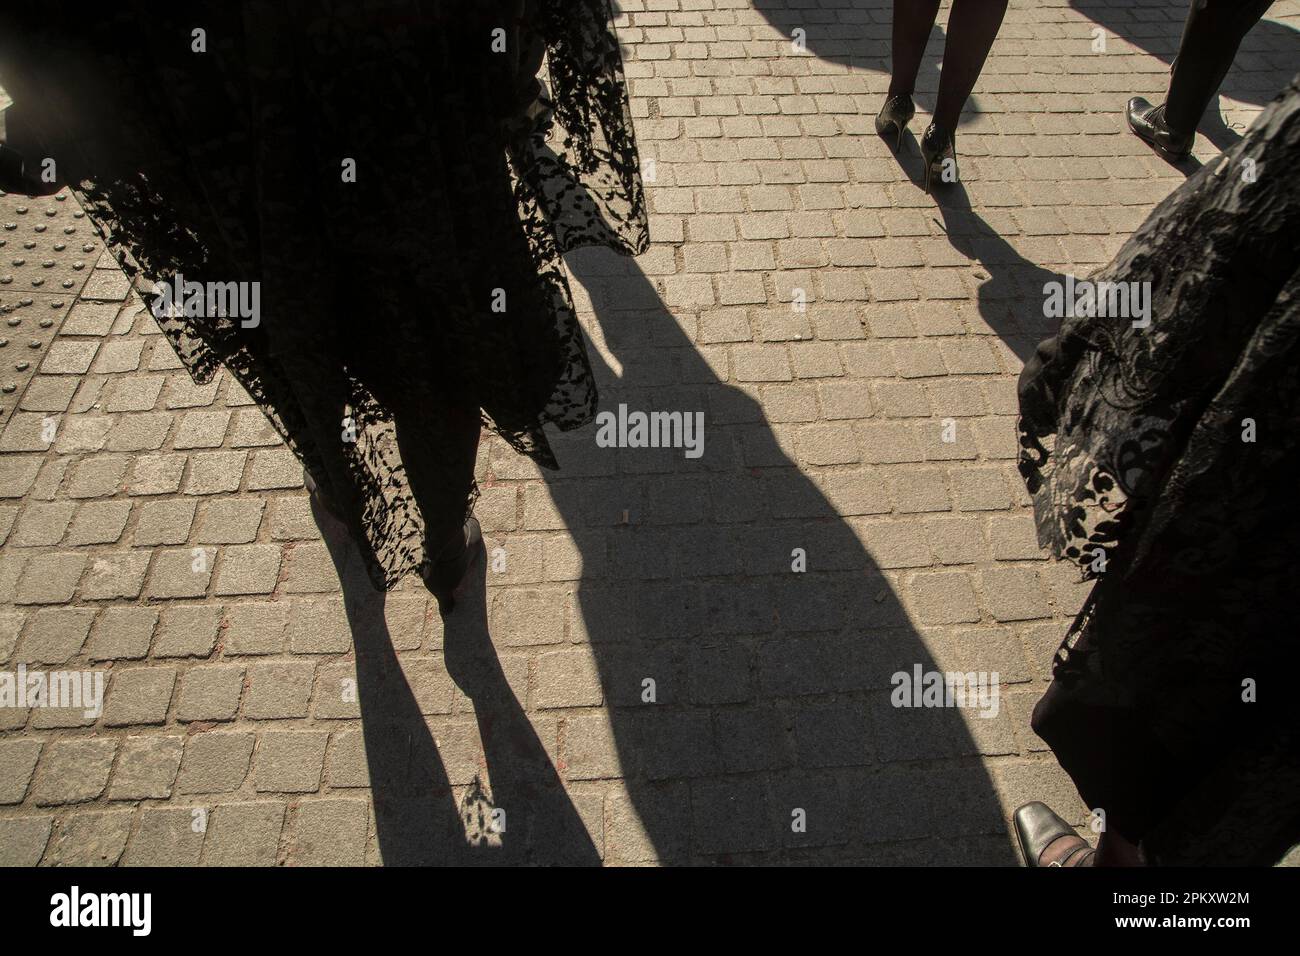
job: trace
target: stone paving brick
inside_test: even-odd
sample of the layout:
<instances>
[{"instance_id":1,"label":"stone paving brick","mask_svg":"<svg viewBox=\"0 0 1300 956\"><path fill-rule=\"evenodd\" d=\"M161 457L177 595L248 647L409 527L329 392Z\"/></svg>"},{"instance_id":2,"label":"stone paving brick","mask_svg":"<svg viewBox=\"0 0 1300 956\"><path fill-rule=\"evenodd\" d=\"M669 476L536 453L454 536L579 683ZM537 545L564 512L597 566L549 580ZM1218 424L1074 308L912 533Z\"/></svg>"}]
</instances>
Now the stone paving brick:
<instances>
[{"instance_id":1,"label":"stone paving brick","mask_svg":"<svg viewBox=\"0 0 1300 956\"><path fill-rule=\"evenodd\" d=\"M42 755L29 799L37 806L48 806L82 803L96 798L103 793L119 743L112 739L64 739L49 742Z\"/></svg>"},{"instance_id":2,"label":"stone paving brick","mask_svg":"<svg viewBox=\"0 0 1300 956\"><path fill-rule=\"evenodd\" d=\"M206 820L189 808L148 806L141 809L139 823L129 840L121 861L124 866L198 866L203 843Z\"/></svg>"},{"instance_id":3,"label":"stone paving brick","mask_svg":"<svg viewBox=\"0 0 1300 956\"><path fill-rule=\"evenodd\" d=\"M185 605L165 605L161 611L153 653L154 658L208 657L216 644L223 616L223 608L219 606L199 604Z\"/></svg>"},{"instance_id":4,"label":"stone paving brick","mask_svg":"<svg viewBox=\"0 0 1300 956\"><path fill-rule=\"evenodd\" d=\"M261 523L265 502L259 499L222 498L204 502L200 515L197 542L201 544L247 544L255 540ZM232 551L227 549L226 554L228 559Z\"/></svg>"},{"instance_id":5,"label":"stone paving brick","mask_svg":"<svg viewBox=\"0 0 1300 956\"><path fill-rule=\"evenodd\" d=\"M66 336L107 336L121 308L116 302L88 302L82 301L72 307L61 331Z\"/></svg>"},{"instance_id":6,"label":"stone paving brick","mask_svg":"<svg viewBox=\"0 0 1300 956\"><path fill-rule=\"evenodd\" d=\"M80 593L84 600L108 600L118 598L136 598L142 590L150 558L147 552L134 551L107 554L94 559L83 580Z\"/></svg>"},{"instance_id":7,"label":"stone paving brick","mask_svg":"<svg viewBox=\"0 0 1300 956\"><path fill-rule=\"evenodd\" d=\"M267 731L261 734L256 753L254 775L255 784L258 792L305 793L316 792L320 787L325 752L329 734L324 732L292 731Z\"/></svg>"},{"instance_id":8,"label":"stone paving brick","mask_svg":"<svg viewBox=\"0 0 1300 956\"><path fill-rule=\"evenodd\" d=\"M245 452L204 452L195 454L191 459L189 475L186 480L184 490L187 495L206 495L227 492L233 492L239 489L247 456Z\"/></svg>"},{"instance_id":9,"label":"stone paving brick","mask_svg":"<svg viewBox=\"0 0 1300 956\"><path fill-rule=\"evenodd\" d=\"M221 804L215 807L210 818L203 861L205 865L226 867L271 866L276 865L280 836L284 822L286 809L283 803L271 801Z\"/></svg>"},{"instance_id":10,"label":"stone paving brick","mask_svg":"<svg viewBox=\"0 0 1300 956\"><path fill-rule=\"evenodd\" d=\"M19 407L26 411L39 412L64 412L68 410L79 382L73 377L39 375L32 381L24 392Z\"/></svg>"},{"instance_id":11,"label":"stone paving brick","mask_svg":"<svg viewBox=\"0 0 1300 956\"><path fill-rule=\"evenodd\" d=\"M32 664L58 664L68 661L79 653L87 638L94 615L94 610L85 608L58 607L40 609L31 616L24 637L20 640L16 655L16 660Z\"/></svg>"},{"instance_id":12,"label":"stone paving brick","mask_svg":"<svg viewBox=\"0 0 1300 956\"><path fill-rule=\"evenodd\" d=\"M20 498L27 494L35 481L41 464L41 458L37 456L4 455L0 457L0 498Z\"/></svg>"},{"instance_id":13,"label":"stone paving brick","mask_svg":"<svg viewBox=\"0 0 1300 956\"><path fill-rule=\"evenodd\" d=\"M176 545L184 543L189 537L196 511L197 502L190 500L143 501L137 508L137 521L131 541L138 546Z\"/></svg>"},{"instance_id":14,"label":"stone paving brick","mask_svg":"<svg viewBox=\"0 0 1300 956\"><path fill-rule=\"evenodd\" d=\"M71 374L80 375L87 372L99 346L99 342L84 340L63 340L54 342L50 347L40 367L41 372L45 374Z\"/></svg>"},{"instance_id":15,"label":"stone paving brick","mask_svg":"<svg viewBox=\"0 0 1300 956\"><path fill-rule=\"evenodd\" d=\"M220 377L204 385L196 385L187 372L179 372L169 376L163 395L164 407L170 410L211 406L220 385Z\"/></svg>"},{"instance_id":16,"label":"stone paving brick","mask_svg":"<svg viewBox=\"0 0 1300 956\"><path fill-rule=\"evenodd\" d=\"M236 414L229 445L236 448L279 445L283 442L280 437L264 414L258 408L242 409Z\"/></svg>"},{"instance_id":17,"label":"stone paving brick","mask_svg":"<svg viewBox=\"0 0 1300 956\"><path fill-rule=\"evenodd\" d=\"M25 423L31 434L23 440L17 433L12 436L16 440L22 440L28 443L20 448L30 449L54 447L61 455L73 455L100 451L104 446L114 420L111 416L95 414L70 414L33 416L25 420L15 415L15 434ZM6 430L5 442L9 441L11 434ZM72 462L63 461L65 467Z\"/></svg>"},{"instance_id":18,"label":"stone paving brick","mask_svg":"<svg viewBox=\"0 0 1300 956\"><path fill-rule=\"evenodd\" d=\"M289 823L288 861L291 866L355 866L364 863L368 821L367 801L359 799L324 799L304 802L298 806Z\"/></svg>"},{"instance_id":19,"label":"stone paving brick","mask_svg":"<svg viewBox=\"0 0 1300 956\"><path fill-rule=\"evenodd\" d=\"M331 593L339 589L339 578L327 548L322 542L304 542L292 546L285 551L285 569L282 587L284 592L290 594L313 593Z\"/></svg>"},{"instance_id":20,"label":"stone paving brick","mask_svg":"<svg viewBox=\"0 0 1300 956\"><path fill-rule=\"evenodd\" d=\"M344 653L352 649L352 635L341 597L317 600L297 600L293 602L288 631L291 651L295 654L317 654Z\"/></svg>"},{"instance_id":21,"label":"stone paving brick","mask_svg":"<svg viewBox=\"0 0 1300 956\"><path fill-rule=\"evenodd\" d=\"M38 865L47 845L52 828L53 818L48 816L0 817L0 867L30 867Z\"/></svg>"},{"instance_id":22,"label":"stone paving brick","mask_svg":"<svg viewBox=\"0 0 1300 956\"><path fill-rule=\"evenodd\" d=\"M291 488L299 488L303 486L302 467L294 455L286 449L270 449L251 452L248 471L248 490L253 491L260 491Z\"/></svg>"},{"instance_id":23,"label":"stone paving brick","mask_svg":"<svg viewBox=\"0 0 1300 956\"><path fill-rule=\"evenodd\" d=\"M107 690L103 722L106 727L159 724L165 723L176 679L176 670L139 667L114 672Z\"/></svg>"},{"instance_id":24,"label":"stone paving brick","mask_svg":"<svg viewBox=\"0 0 1300 956\"><path fill-rule=\"evenodd\" d=\"M128 493L133 496L142 495L159 495L178 492L186 463L186 456L177 454L139 455L134 458L126 485Z\"/></svg>"},{"instance_id":25,"label":"stone paving brick","mask_svg":"<svg viewBox=\"0 0 1300 956\"><path fill-rule=\"evenodd\" d=\"M323 665L318 669L312 697L314 703L313 712L316 718L329 720L358 718L362 717L355 664L351 662ZM447 706L439 710L430 710L421 712L450 712L450 688L446 692Z\"/></svg>"},{"instance_id":26,"label":"stone paving brick","mask_svg":"<svg viewBox=\"0 0 1300 956\"><path fill-rule=\"evenodd\" d=\"M130 283L126 275L116 269L96 269L87 281L80 294L83 299L115 303L123 302L130 291ZM117 309L121 306L116 304L113 308Z\"/></svg>"},{"instance_id":27,"label":"stone paving brick","mask_svg":"<svg viewBox=\"0 0 1300 956\"><path fill-rule=\"evenodd\" d=\"M185 738L173 735L127 737L122 744L108 792L108 799L115 800L165 799L170 797L183 754Z\"/></svg>"},{"instance_id":28,"label":"stone paving brick","mask_svg":"<svg viewBox=\"0 0 1300 956\"><path fill-rule=\"evenodd\" d=\"M181 794L222 793L238 790L248 773L256 735L251 733L218 731L209 731L188 737L176 787Z\"/></svg>"},{"instance_id":29,"label":"stone paving brick","mask_svg":"<svg viewBox=\"0 0 1300 956\"><path fill-rule=\"evenodd\" d=\"M217 552L215 548L196 548L192 549L166 549L157 551L148 579L147 596L152 599L200 598L206 595Z\"/></svg>"},{"instance_id":30,"label":"stone paving brick","mask_svg":"<svg viewBox=\"0 0 1300 956\"><path fill-rule=\"evenodd\" d=\"M113 381L108 390L104 405L107 412L145 412L153 409L161 393L165 378L159 374L154 376L127 376Z\"/></svg>"},{"instance_id":31,"label":"stone paving brick","mask_svg":"<svg viewBox=\"0 0 1300 956\"><path fill-rule=\"evenodd\" d=\"M198 448L218 448L222 446L231 416L230 411L219 409L187 412L181 417L172 443L174 448L178 450Z\"/></svg>"},{"instance_id":32,"label":"stone paving brick","mask_svg":"<svg viewBox=\"0 0 1300 956\"><path fill-rule=\"evenodd\" d=\"M347 730L332 735L327 760L326 781L331 788L349 788L366 787L370 785L369 768L366 758L364 732L360 730Z\"/></svg>"},{"instance_id":33,"label":"stone paving brick","mask_svg":"<svg viewBox=\"0 0 1300 956\"><path fill-rule=\"evenodd\" d=\"M34 740L0 740L0 804L16 804L21 803L26 793L42 747L41 742Z\"/></svg>"},{"instance_id":34,"label":"stone paving brick","mask_svg":"<svg viewBox=\"0 0 1300 956\"><path fill-rule=\"evenodd\" d=\"M251 602L231 604L227 610L224 628L224 651L226 655L256 655L277 654L285 648L289 607L281 603L263 603Z\"/></svg>"},{"instance_id":35,"label":"stone paving brick","mask_svg":"<svg viewBox=\"0 0 1300 956\"><path fill-rule=\"evenodd\" d=\"M618 749L611 731L608 718L603 714L592 714L565 719L561 733L563 742L561 747L566 778L572 780L614 778L620 776L620 763Z\"/></svg>"},{"instance_id":36,"label":"stone paving brick","mask_svg":"<svg viewBox=\"0 0 1300 956\"><path fill-rule=\"evenodd\" d=\"M77 506L74 502L57 501L55 502L35 502L26 506L18 517L10 541L12 545L19 547L29 547L55 545L61 541L67 530Z\"/></svg>"},{"instance_id":37,"label":"stone paving brick","mask_svg":"<svg viewBox=\"0 0 1300 956\"><path fill-rule=\"evenodd\" d=\"M111 427L104 447L109 451L127 452L156 451L161 447L171 427L172 422L170 414L165 413L120 415Z\"/></svg>"},{"instance_id":38,"label":"stone paving brick","mask_svg":"<svg viewBox=\"0 0 1300 956\"><path fill-rule=\"evenodd\" d=\"M271 500L266 522L271 538L278 541L292 541L313 539L318 533L317 526L312 512L309 497L278 497Z\"/></svg>"},{"instance_id":39,"label":"stone paving brick","mask_svg":"<svg viewBox=\"0 0 1300 956\"><path fill-rule=\"evenodd\" d=\"M61 820L47 850L46 863L55 866L114 866L119 862L130 834L135 813L132 809L105 811L81 811Z\"/></svg>"},{"instance_id":40,"label":"stone paving brick","mask_svg":"<svg viewBox=\"0 0 1300 956\"><path fill-rule=\"evenodd\" d=\"M7 455L16 452L43 452L48 448L56 435L60 422L59 417L44 414L20 412L14 414L0 434L0 451Z\"/></svg>"},{"instance_id":41,"label":"stone paving brick","mask_svg":"<svg viewBox=\"0 0 1300 956\"><path fill-rule=\"evenodd\" d=\"M967 516L927 517L924 522L925 533L931 549L938 563L946 565L959 564L971 564L988 560L990 552L983 535L981 526L976 518Z\"/></svg>"},{"instance_id":42,"label":"stone paving brick","mask_svg":"<svg viewBox=\"0 0 1300 956\"><path fill-rule=\"evenodd\" d=\"M858 463L860 454L853 427L849 424L819 424L803 426L798 433L797 445L801 460L811 465L837 465Z\"/></svg>"},{"instance_id":43,"label":"stone paving brick","mask_svg":"<svg viewBox=\"0 0 1300 956\"><path fill-rule=\"evenodd\" d=\"M489 629L495 640L506 646L561 643L564 639L563 630L555 622L562 620L563 594L555 589L520 588L498 591L490 596Z\"/></svg>"},{"instance_id":44,"label":"stone paving brick","mask_svg":"<svg viewBox=\"0 0 1300 956\"><path fill-rule=\"evenodd\" d=\"M951 501L945 471L933 468L890 468L881 470L881 475L885 479L895 511L900 514L919 513L951 510Z\"/></svg>"},{"instance_id":45,"label":"stone paving brick","mask_svg":"<svg viewBox=\"0 0 1300 956\"><path fill-rule=\"evenodd\" d=\"M244 684L245 668L239 665L214 664L191 668L183 674L176 715L178 721L228 721L234 719L238 711Z\"/></svg>"},{"instance_id":46,"label":"stone paving brick","mask_svg":"<svg viewBox=\"0 0 1300 956\"><path fill-rule=\"evenodd\" d=\"M909 581L912 603L920 622L925 625L967 623L980 620L970 576L961 570L940 572L916 574Z\"/></svg>"},{"instance_id":47,"label":"stone paving brick","mask_svg":"<svg viewBox=\"0 0 1300 956\"><path fill-rule=\"evenodd\" d=\"M75 515L67 535L67 544L74 547L117 542L121 537L130 515L131 505L129 501L110 500L85 502L77 506Z\"/></svg>"},{"instance_id":48,"label":"stone paving brick","mask_svg":"<svg viewBox=\"0 0 1300 956\"><path fill-rule=\"evenodd\" d=\"M92 458L84 459L73 467L67 491L71 498L90 498L111 496L122 490L122 484L127 470L128 458L121 456L102 455Z\"/></svg>"},{"instance_id":49,"label":"stone paving brick","mask_svg":"<svg viewBox=\"0 0 1300 956\"><path fill-rule=\"evenodd\" d=\"M128 372L134 371L139 367L144 345L144 341L127 339L125 340L109 341L102 343L92 368L93 372L106 374ZM73 334L66 323L62 330L63 334ZM89 302L82 305L90 306Z\"/></svg>"},{"instance_id":50,"label":"stone paving brick","mask_svg":"<svg viewBox=\"0 0 1300 956\"><path fill-rule=\"evenodd\" d=\"M819 382L817 392L822 412L826 418L837 420L857 419L870 416L872 412L869 386L865 383L854 381Z\"/></svg>"},{"instance_id":51,"label":"stone paving brick","mask_svg":"<svg viewBox=\"0 0 1300 956\"><path fill-rule=\"evenodd\" d=\"M1038 560L1046 557L1038 547L1036 530L1032 517L1026 514L992 516L988 520L988 536L992 547L993 557L997 560Z\"/></svg>"},{"instance_id":52,"label":"stone paving brick","mask_svg":"<svg viewBox=\"0 0 1300 956\"><path fill-rule=\"evenodd\" d=\"M995 468L971 466L948 469L953 491L954 501L958 509L964 511L986 511L1005 510L1012 505L1008 487L1001 471Z\"/></svg>"},{"instance_id":53,"label":"stone paving brick","mask_svg":"<svg viewBox=\"0 0 1300 956\"><path fill-rule=\"evenodd\" d=\"M1035 570L1010 566L982 571L980 585L983 595L983 604L997 621L1014 621L1048 617L1052 615L1049 601Z\"/></svg>"},{"instance_id":54,"label":"stone paving brick","mask_svg":"<svg viewBox=\"0 0 1300 956\"><path fill-rule=\"evenodd\" d=\"M87 655L91 661L143 659L148 653L159 614L156 609L145 607L109 607L100 614L87 647Z\"/></svg>"},{"instance_id":55,"label":"stone paving brick","mask_svg":"<svg viewBox=\"0 0 1300 956\"><path fill-rule=\"evenodd\" d=\"M592 655L585 649L551 651L539 655L536 662L536 692L533 701L538 708L562 708L602 705L603 695L599 676Z\"/></svg>"},{"instance_id":56,"label":"stone paving brick","mask_svg":"<svg viewBox=\"0 0 1300 956\"><path fill-rule=\"evenodd\" d=\"M8 661L16 648L21 630L28 616L25 612L14 610L0 611L0 662Z\"/></svg>"},{"instance_id":57,"label":"stone paving brick","mask_svg":"<svg viewBox=\"0 0 1300 956\"><path fill-rule=\"evenodd\" d=\"M218 595L250 595L269 594L276 588L281 564L281 546L272 544L260 545L231 545L223 549L221 565L213 592Z\"/></svg>"},{"instance_id":58,"label":"stone paving brick","mask_svg":"<svg viewBox=\"0 0 1300 956\"><path fill-rule=\"evenodd\" d=\"M254 720L297 718L306 717L314 678L315 664L311 661L293 661L256 662L249 665L247 693L245 699L244 716Z\"/></svg>"}]
</instances>

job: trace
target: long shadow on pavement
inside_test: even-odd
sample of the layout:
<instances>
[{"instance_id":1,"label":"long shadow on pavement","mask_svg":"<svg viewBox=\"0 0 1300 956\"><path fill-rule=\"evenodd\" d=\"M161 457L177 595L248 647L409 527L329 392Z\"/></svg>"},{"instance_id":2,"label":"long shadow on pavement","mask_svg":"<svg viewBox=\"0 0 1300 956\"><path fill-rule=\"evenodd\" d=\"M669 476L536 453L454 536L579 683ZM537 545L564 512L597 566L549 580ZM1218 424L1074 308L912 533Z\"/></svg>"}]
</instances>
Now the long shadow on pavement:
<instances>
[{"instance_id":1,"label":"long shadow on pavement","mask_svg":"<svg viewBox=\"0 0 1300 956\"><path fill-rule=\"evenodd\" d=\"M317 508L314 512L340 579L355 651L357 695L380 854L385 865L596 864L600 858L557 776L553 764L510 687L488 636L483 561L479 562L460 593L455 613L444 618L443 663L425 654L411 654L400 664L385 617L386 594L372 587L357 545L342 525ZM434 732L457 733L457 726L438 713L445 709L434 701L444 669L472 702L490 787L490 797L478 777L458 803ZM507 811L504 818L492 816L498 808Z\"/></svg>"},{"instance_id":2,"label":"long shadow on pavement","mask_svg":"<svg viewBox=\"0 0 1300 956\"><path fill-rule=\"evenodd\" d=\"M890 705L891 677L897 672L943 670L1002 671L1001 681L1027 679L1018 645L1010 649L997 635L960 631L973 616L974 599L961 575L929 577L920 585L934 601L934 628L921 640L871 551L888 552L891 568L929 568L934 554L917 515L894 521L869 518L890 510L885 486L873 469L847 464L815 482L798 469L756 400L718 375L671 315L635 262L598 250L582 250L565 259L592 299L602 334L623 371L619 378L600 362L601 409L705 412L704 455L688 460L681 448L598 448L593 425L554 440L562 470L544 474L553 500L583 559L570 638L591 647L607 713L568 721L565 771L570 780L623 777L631 807L607 810L608 819L638 819L642 856L672 863L749 862L1012 862L1001 811L979 753L1016 752L1006 708L993 720L950 708L906 709ZM936 422L932 442L914 433L921 454L935 460L944 454ZM806 554L806 571L794 571L795 548ZM877 444L867 454L889 457Z\"/></svg>"}]
</instances>

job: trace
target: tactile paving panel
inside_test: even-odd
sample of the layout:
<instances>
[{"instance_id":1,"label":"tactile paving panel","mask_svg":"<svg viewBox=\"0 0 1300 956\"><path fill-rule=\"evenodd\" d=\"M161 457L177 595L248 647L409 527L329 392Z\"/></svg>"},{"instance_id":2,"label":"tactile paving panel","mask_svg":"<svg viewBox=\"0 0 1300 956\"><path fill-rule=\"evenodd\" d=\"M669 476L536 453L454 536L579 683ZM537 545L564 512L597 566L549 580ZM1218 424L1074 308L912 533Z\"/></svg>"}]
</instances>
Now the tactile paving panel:
<instances>
[{"instance_id":1,"label":"tactile paving panel","mask_svg":"<svg viewBox=\"0 0 1300 956\"><path fill-rule=\"evenodd\" d=\"M31 197L0 192L0 426L9 420L104 248L90 221L66 188L53 196Z\"/></svg>"}]
</instances>

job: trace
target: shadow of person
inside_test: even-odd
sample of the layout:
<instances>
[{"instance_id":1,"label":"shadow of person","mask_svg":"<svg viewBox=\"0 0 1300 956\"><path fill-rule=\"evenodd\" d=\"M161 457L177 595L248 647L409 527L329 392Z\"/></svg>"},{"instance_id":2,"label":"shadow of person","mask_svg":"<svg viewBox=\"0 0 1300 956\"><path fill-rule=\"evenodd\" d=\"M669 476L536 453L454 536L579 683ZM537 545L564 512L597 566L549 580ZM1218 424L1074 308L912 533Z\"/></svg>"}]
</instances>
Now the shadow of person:
<instances>
[{"instance_id":1,"label":"shadow of person","mask_svg":"<svg viewBox=\"0 0 1300 956\"><path fill-rule=\"evenodd\" d=\"M597 327L623 374L596 361L602 408L705 414L702 455L688 458L682 448L599 447L594 425L553 438L561 470L544 474L551 499L580 556L569 639L590 648L605 712L567 718L565 772L570 781L622 778L627 794L614 793L606 813L613 859L678 863L753 862L1011 862L1002 814L980 752L1015 753L1006 709L990 720L952 708L904 708L891 706L892 675L936 669L935 647L954 670L1002 672L1002 681L1028 679L1022 664L1011 674L988 655L994 645L952 627L934 626L923 642L862 540L890 550L893 568L928 567L933 559L919 519L872 518L889 510L882 480L871 469L847 465L813 480L799 470L756 400L721 377L662 304L656 290L634 261L590 248L569 254L565 260L594 303ZM960 575L926 575L944 621L973 621L971 610L953 611L964 600Z\"/></svg>"},{"instance_id":2,"label":"shadow of person","mask_svg":"<svg viewBox=\"0 0 1300 956\"><path fill-rule=\"evenodd\" d=\"M841 0L838 7L823 4L816 7L787 0L753 0L754 9L793 44L797 29L808 53L821 59L855 69L881 73L888 77L891 71L891 27L893 0ZM941 22L937 20L928 41L912 97L920 110L933 114L939 85L940 68L946 43L946 32ZM978 93L972 93L958 121L960 127L973 122L981 111ZM915 140L909 131L904 138L905 142Z\"/></svg>"},{"instance_id":3,"label":"shadow of person","mask_svg":"<svg viewBox=\"0 0 1300 956\"><path fill-rule=\"evenodd\" d=\"M455 612L442 619L445 670L425 653L399 661L385 617L386 594L373 588L357 545L341 524L313 503L313 511L338 574L355 651L356 689L380 856L385 865L598 864L599 855L562 786L546 752L508 684L488 634L483 563L479 562L459 594ZM471 702L486 764L487 782L475 775L458 802L435 736L439 727L452 732L433 693L417 693L407 675L411 673L435 680L418 683L423 692L450 675Z\"/></svg>"},{"instance_id":4,"label":"shadow of person","mask_svg":"<svg viewBox=\"0 0 1300 956\"><path fill-rule=\"evenodd\" d=\"M1264 18L1252 28L1240 46L1234 67L1229 69L1219 90L1198 126L1198 132L1205 136L1222 152L1241 140L1241 133L1227 125L1222 114L1221 95L1262 107L1269 102L1290 82L1300 58L1300 32L1288 24ZM1172 5L1163 0L1151 0L1145 3L1114 4L1107 0L1069 0L1071 7L1111 33L1171 65L1178 54L1188 3ZM1244 70L1236 67L1249 58L1254 69ZM1127 97L1119 93L1116 108L1122 110Z\"/></svg>"},{"instance_id":5,"label":"shadow of person","mask_svg":"<svg viewBox=\"0 0 1300 956\"><path fill-rule=\"evenodd\" d=\"M1066 277L1025 258L974 210L963 183L957 182L937 188L935 195L946 236L953 248L982 266L988 273L977 288L977 309L984 323L998 335L1022 361L1027 361L1040 341L1058 332L1059 319L1044 316L1045 284L1051 282L1063 283Z\"/></svg>"}]
</instances>

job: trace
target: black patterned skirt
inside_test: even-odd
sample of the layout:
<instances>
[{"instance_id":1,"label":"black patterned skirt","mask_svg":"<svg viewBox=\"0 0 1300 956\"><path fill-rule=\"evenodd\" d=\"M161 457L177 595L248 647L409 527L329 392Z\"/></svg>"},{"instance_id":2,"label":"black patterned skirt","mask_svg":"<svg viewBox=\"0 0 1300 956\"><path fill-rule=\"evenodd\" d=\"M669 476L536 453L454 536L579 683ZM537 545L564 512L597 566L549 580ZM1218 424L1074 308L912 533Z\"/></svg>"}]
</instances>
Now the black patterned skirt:
<instances>
[{"instance_id":1,"label":"black patterned skirt","mask_svg":"<svg viewBox=\"0 0 1300 956\"><path fill-rule=\"evenodd\" d=\"M471 409L522 453L555 467L542 426L577 427L594 415L596 393L560 257L570 248L599 243L633 255L648 245L646 214L620 55L607 0L248 0L186 4L115 2L88 15L82 3L5 4L0 16L0 59L25 141L15 142L29 163L54 156L60 179L70 184L148 303L162 282L258 284L259 316L154 313L188 371L202 384L224 366L254 398L295 453L370 546L372 578L387 587L426 561L426 518L413 496L393 438L394 416L411 409L436 443L440 409Z\"/></svg>"},{"instance_id":2,"label":"black patterned skirt","mask_svg":"<svg viewBox=\"0 0 1300 956\"><path fill-rule=\"evenodd\" d=\"M1291 172L1300 160L1300 88L1293 82L1233 149L1211 161L1161 204L1094 281L1145 284L1151 306L1148 316L1070 317L1025 368L1021 381L1021 471L1033 498L1040 544L1076 564L1096 585L1057 653L1053 681L1033 720L1090 807L1106 811L1107 826L1142 845L1153 863L1270 864L1300 839L1300 704L1291 686L1300 655L1295 603L1300 569L1300 512L1295 498L1300 465L1300 181Z\"/></svg>"}]
</instances>

